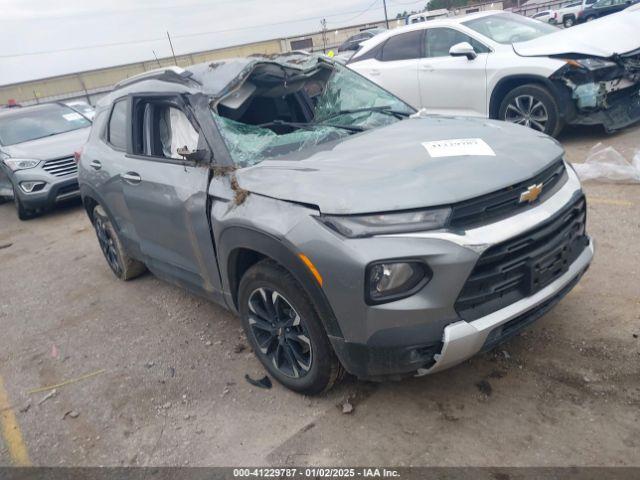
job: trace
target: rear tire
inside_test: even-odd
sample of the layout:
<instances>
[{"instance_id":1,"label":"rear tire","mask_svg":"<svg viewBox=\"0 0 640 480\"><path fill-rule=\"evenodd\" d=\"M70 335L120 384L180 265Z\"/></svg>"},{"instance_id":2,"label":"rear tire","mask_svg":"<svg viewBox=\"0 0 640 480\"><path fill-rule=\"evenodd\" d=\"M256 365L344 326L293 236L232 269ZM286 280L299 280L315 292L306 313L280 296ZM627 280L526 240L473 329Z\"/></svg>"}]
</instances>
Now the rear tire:
<instances>
[{"instance_id":1,"label":"rear tire","mask_svg":"<svg viewBox=\"0 0 640 480\"><path fill-rule=\"evenodd\" d=\"M589 22L595 20L597 17L595 15L591 15L586 17L585 22Z\"/></svg>"},{"instance_id":2,"label":"rear tire","mask_svg":"<svg viewBox=\"0 0 640 480\"><path fill-rule=\"evenodd\" d=\"M146 271L146 266L141 262L130 257L123 248L122 243L109 218L101 206L97 205L93 211L93 222L101 249L109 266L114 274L120 279L124 281L130 280L139 276Z\"/></svg>"},{"instance_id":3,"label":"rear tire","mask_svg":"<svg viewBox=\"0 0 640 480\"><path fill-rule=\"evenodd\" d=\"M17 192L14 186L13 193L14 203L16 207L18 218L23 221L31 219L35 217L37 212L34 210L26 208L20 199Z\"/></svg>"},{"instance_id":4,"label":"rear tire","mask_svg":"<svg viewBox=\"0 0 640 480\"><path fill-rule=\"evenodd\" d=\"M330 343L318 314L304 290L289 272L271 260L263 260L250 268L241 279L238 293L239 309L243 325L247 338L259 360L271 375L286 387L299 393L313 395L328 391L342 377L343 371Z\"/></svg>"},{"instance_id":5,"label":"rear tire","mask_svg":"<svg viewBox=\"0 0 640 480\"><path fill-rule=\"evenodd\" d=\"M499 110L499 119L505 121L522 125L555 137L561 130L563 126L559 113L559 108L557 102L547 88L536 84L526 84L515 88L508 93L502 101Z\"/></svg>"}]
</instances>

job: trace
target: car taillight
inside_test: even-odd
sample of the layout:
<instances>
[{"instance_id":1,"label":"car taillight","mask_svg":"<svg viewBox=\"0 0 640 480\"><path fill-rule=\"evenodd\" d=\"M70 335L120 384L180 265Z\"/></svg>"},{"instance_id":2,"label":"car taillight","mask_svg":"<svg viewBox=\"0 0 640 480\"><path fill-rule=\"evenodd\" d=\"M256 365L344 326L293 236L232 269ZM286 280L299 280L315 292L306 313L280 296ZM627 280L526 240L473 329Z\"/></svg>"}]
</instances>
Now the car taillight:
<instances>
[{"instance_id":1,"label":"car taillight","mask_svg":"<svg viewBox=\"0 0 640 480\"><path fill-rule=\"evenodd\" d=\"M74 152L73 156L76 163L79 164L81 157L82 152L82 148L80 148L80 149Z\"/></svg>"}]
</instances>

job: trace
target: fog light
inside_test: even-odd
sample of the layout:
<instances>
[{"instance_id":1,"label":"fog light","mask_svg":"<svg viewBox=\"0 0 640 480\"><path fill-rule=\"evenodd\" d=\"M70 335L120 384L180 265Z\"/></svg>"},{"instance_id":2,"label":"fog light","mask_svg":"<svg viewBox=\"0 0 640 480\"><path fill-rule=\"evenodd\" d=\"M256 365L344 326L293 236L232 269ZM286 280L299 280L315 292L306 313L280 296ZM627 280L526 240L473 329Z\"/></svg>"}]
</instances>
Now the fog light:
<instances>
[{"instance_id":1,"label":"fog light","mask_svg":"<svg viewBox=\"0 0 640 480\"><path fill-rule=\"evenodd\" d=\"M383 303L407 297L415 293L425 285L431 278L431 272L425 264L420 262L382 262L369 265L367 272L366 301L370 304Z\"/></svg>"},{"instance_id":2,"label":"fog light","mask_svg":"<svg viewBox=\"0 0 640 480\"><path fill-rule=\"evenodd\" d=\"M44 188L45 182L32 182L26 181L28 182L21 182L20 185L22 189L24 192L29 193L36 192L41 190Z\"/></svg>"}]
</instances>

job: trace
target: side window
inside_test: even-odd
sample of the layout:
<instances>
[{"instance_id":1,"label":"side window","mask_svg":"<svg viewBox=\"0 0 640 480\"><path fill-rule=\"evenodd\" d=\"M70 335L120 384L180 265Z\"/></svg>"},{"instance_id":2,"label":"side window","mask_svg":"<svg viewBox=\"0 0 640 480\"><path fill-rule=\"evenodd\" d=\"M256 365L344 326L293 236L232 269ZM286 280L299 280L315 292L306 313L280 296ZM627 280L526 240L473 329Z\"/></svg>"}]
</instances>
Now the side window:
<instances>
[{"instance_id":1,"label":"side window","mask_svg":"<svg viewBox=\"0 0 640 480\"><path fill-rule=\"evenodd\" d=\"M157 100L141 100L135 102L134 129L134 137L133 142L134 154L180 160L185 158L177 152L187 151L192 152L198 150L199 134L183 111L173 105L166 99Z\"/></svg>"},{"instance_id":2,"label":"side window","mask_svg":"<svg viewBox=\"0 0 640 480\"><path fill-rule=\"evenodd\" d=\"M435 28L427 30L426 36L426 57L438 57L449 56L449 51L452 46L462 42L468 42L474 49L478 53L486 53L490 50L486 46L466 34L450 28Z\"/></svg>"},{"instance_id":3,"label":"side window","mask_svg":"<svg viewBox=\"0 0 640 480\"><path fill-rule=\"evenodd\" d=\"M421 57L421 43L422 31L420 30L392 36L388 39L382 48L381 59L383 61L391 61L413 59L417 59Z\"/></svg>"},{"instance_id":4,"label":"side window","mask_svg":"<svg viewBox=\"0 0 640 480\"><path fill-rule=\"evenodd\" d=\"M114 147L121 150L126 150L127 146L127 130L126 126L127 114L127 99L122 99L115 102L112 111L108 126L107 141Z\"/></svg>"}]
</instances>

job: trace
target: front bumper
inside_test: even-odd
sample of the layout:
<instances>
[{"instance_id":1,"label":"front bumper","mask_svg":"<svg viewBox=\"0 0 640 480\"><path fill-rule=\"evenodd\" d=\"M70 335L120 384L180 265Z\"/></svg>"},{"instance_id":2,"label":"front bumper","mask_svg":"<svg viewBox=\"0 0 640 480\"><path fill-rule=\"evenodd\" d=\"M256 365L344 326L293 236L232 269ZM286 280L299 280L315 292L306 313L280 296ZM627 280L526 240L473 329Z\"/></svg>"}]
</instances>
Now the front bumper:
<instances>
[{"instance_id":1,"label":"front bumper","mask_svg":"<svg viewBox=\"0 0 640 480\"><path fill-rule=\"evenodd\" d=\"M594 244L591 239L589 244L578 258L570 266L568 271L537 293L512 304L500 310L471 322L459 321L444 328L442 352L434 356L435 363L428 368L420 368L417 372L418 376L434 373L443 370L460 363L481 351L489 349L516 333L546 313L572 289L582 276L589 266L594 254Z\"/></svg>"},{"instance_id":2,"label":"front bumper","mask_svg":"<svg viewBox=\"0 0 640 480\"><path fill-rule=\"evenodd\" d=\"M640 83L635 85L613 93L608 94L606 98L606 108L599 108L592 111L584 112L578 112L576 117L569 123L579 125L603 125L607 132L611 133L629 126L640 121Z\"/></svg>"},{"instance_id":3,"label":"front bumper","mask_svg":"<svg viewBox=\"0 0 640 480\"><path fill-rule=\"evenodd\" d=\"M481 350L491 348L540 317L569 292L587 269L593 256L593 243L587 236L580 251L559 275L534 293L502 306L498 310L464 320L454 306L464 285L482 254L493 247L548 225L584 196L575 172L567 168L568 180L556 193L534 208L493 223L462 231L435 231L390 235L354 240L353 255L347 260L337 254L328 256L334 264L325 264L323 257L313 257L322 273L339 271L341 275L329 278L324 287L343 332L343 338L330 337L336 353L347 371L361 378L380 379L432 373L445 369L463 361ZM374 258L381 259L387 257L423 259L434 271L434 278L423 290L408 298L386 304L364 307L353 301L354 295L362 295L363 288L356 275L349 276ZM344 265L348 260L355 264L345 269Z\"/></svg>"},{"instance_id":4,"label":"front bumper","mask_svg":"<svg viewBox=\"0 0 640 480\"><path fill-rule=\"evenodd\" d=\"M45 209L53 206L58 203L80 197L77 174L73 174L61 177L56 177L38 169L28 169L14 172L12 180L20 200L27 209ZM29 193L24 192L19 184L26 181L33 182L45 182L44 188L40 191Z\"/></svg>"}]
</instances>

